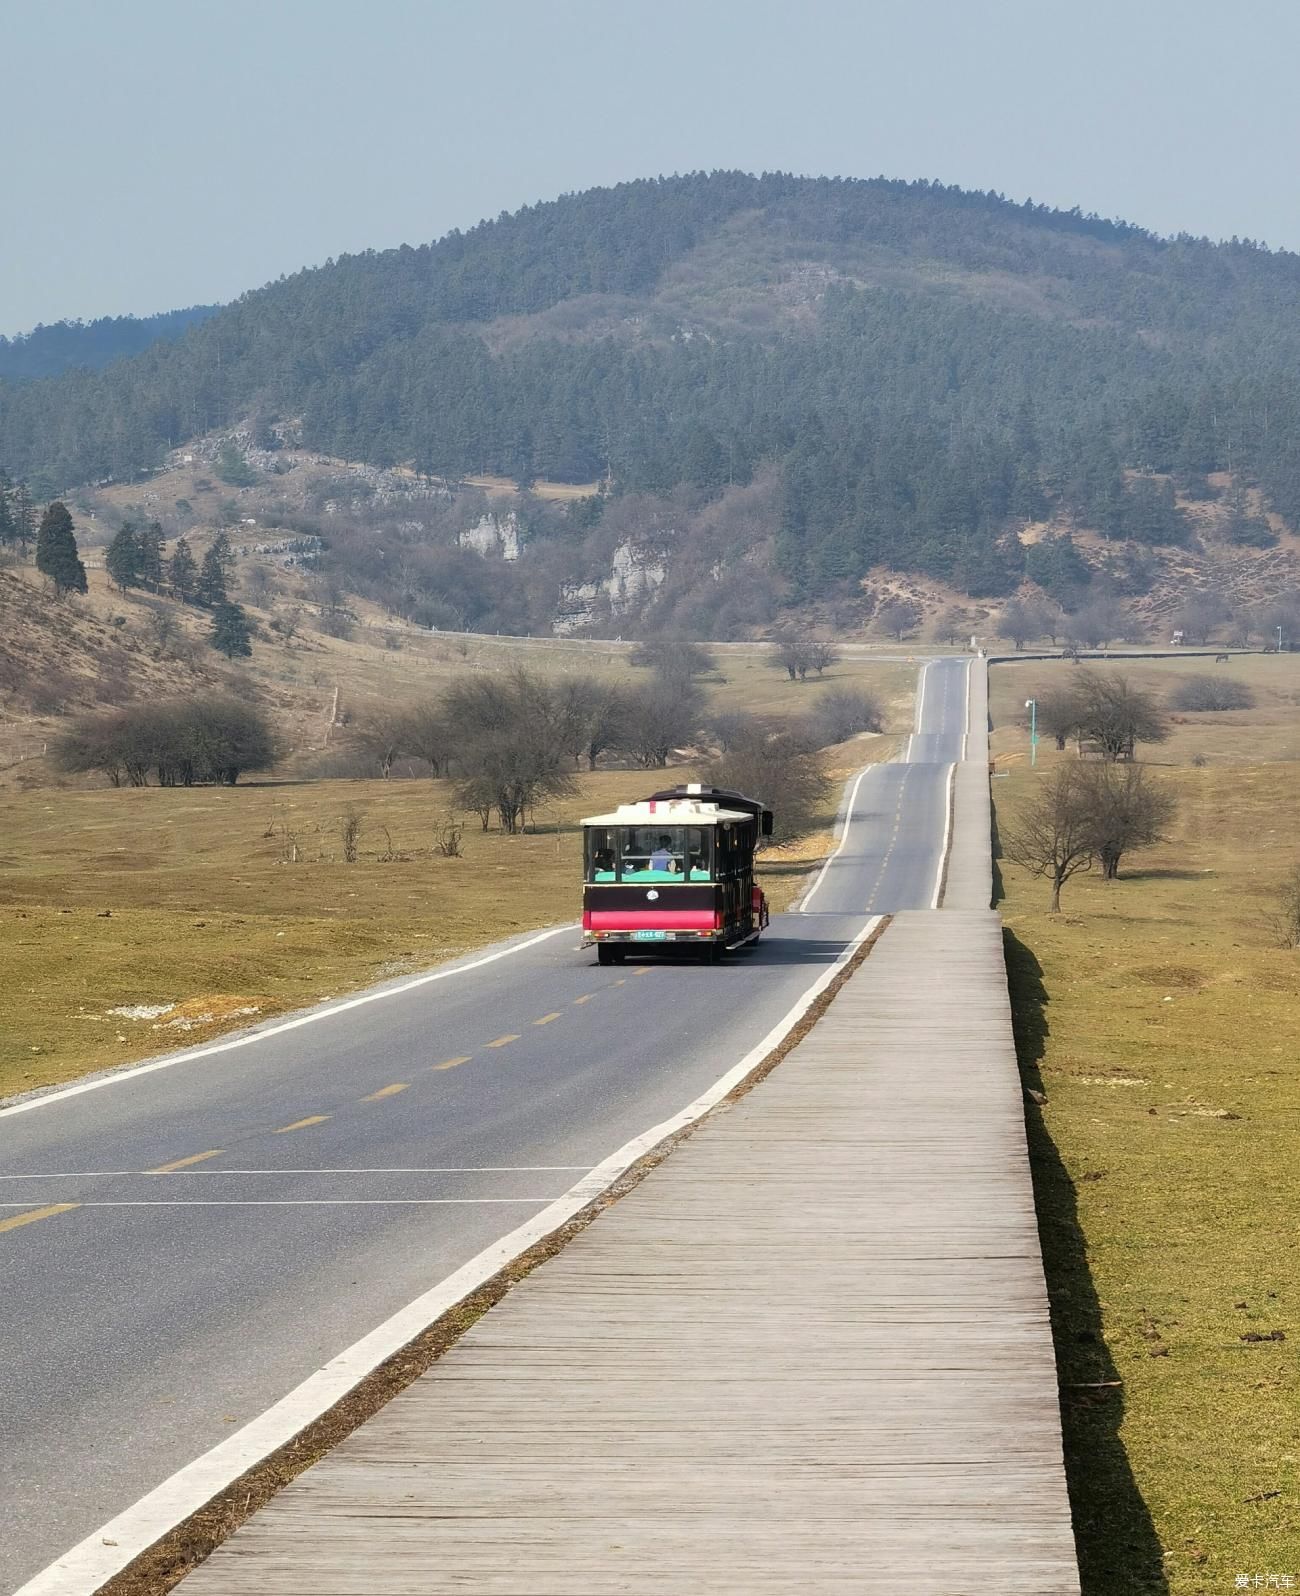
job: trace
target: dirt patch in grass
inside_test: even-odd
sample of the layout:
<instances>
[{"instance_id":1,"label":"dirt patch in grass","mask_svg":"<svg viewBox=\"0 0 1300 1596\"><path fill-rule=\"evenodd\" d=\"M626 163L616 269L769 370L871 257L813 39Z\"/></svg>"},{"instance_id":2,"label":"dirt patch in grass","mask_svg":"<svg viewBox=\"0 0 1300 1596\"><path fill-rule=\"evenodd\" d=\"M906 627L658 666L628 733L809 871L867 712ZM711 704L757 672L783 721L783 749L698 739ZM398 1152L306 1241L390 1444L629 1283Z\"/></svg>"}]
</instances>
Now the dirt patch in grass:
<instances>
[{"instance_id":1,"label":"dirt patch in grass","mask_svg":"<svg viewBox=\"0 0 1300 1596\"><path fill-rule=\"evenodd\" d=\"M1295 1264L1300 1187L1295 1137L1300 1118L1300 955L1274 947L1266 922L1273 883L1300 846L1295 826L1300 765L1278 761L1263 765L1158 768L1182 806L1168 842L1127 860L1118 883L1081 876L1066 886L1063 916L1046 915L1047 888L1002 860L1003 902L1018 1048L1026 1083L1047 1098L1027 1103L1035 1182L1062 1385L1067 1461L1086 1596L1168 1591L1179 1596L1232 1590L1239 1572L1300 1573L1300 1372L1288 1343L1251 1336L1300 1334L1300 1292ZM993 789L1000 826L1039 779L1021 762ZM1265 716L1260 739L1275 737Z\"/></svg>"}]
</instances>

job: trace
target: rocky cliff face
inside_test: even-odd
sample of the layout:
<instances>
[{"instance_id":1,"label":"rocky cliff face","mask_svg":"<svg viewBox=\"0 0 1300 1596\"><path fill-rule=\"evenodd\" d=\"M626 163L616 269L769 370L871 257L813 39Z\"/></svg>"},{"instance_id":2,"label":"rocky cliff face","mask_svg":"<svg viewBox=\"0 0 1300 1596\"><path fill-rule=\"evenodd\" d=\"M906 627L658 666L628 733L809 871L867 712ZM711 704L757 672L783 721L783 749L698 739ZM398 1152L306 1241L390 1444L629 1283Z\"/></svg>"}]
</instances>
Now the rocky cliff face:
<instances>
[{"instance_id":1,"label":"rocky cliff face","mask_svg":"<svg viewBox=\"0 0 1300 1596\"><path fill-rule=\"evenodd\" d=\"M662 553L627 540L619 544L612 555L609 575L596 581L565 585L553 627L555 635L564 635L590 625L604 614L616 618L641 608L666 579L667 565Z\"/></svg>"},{"instance_id":2,"label":"rocky cliff face","mask_svg":"<svg viewBox=\"0 0 1300 1596\"><path fill-rule=\"evenodd\" d=\"M517 561L520 557L523 545L518 514L512 510L500 516L490 512L483 514L477 523L460 533L458 540L460 548L474 551L485 557L499 557L509 561Z\"/></svg>"}]
</instances>

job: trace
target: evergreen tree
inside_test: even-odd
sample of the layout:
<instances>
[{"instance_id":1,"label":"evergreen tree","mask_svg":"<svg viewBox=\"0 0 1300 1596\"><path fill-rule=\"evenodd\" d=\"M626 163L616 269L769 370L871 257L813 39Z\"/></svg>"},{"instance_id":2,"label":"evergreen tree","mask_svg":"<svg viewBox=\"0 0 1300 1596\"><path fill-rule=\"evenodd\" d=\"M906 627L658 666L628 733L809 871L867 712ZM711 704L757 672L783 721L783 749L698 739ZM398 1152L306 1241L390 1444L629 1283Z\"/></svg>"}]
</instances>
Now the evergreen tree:
<instances>
[{"instance_id":1,"label":"evergreen tree","mask_svg":"<svg viewBox=\"0 0 1300 1596\"><path fill-rule=\"evenodd\" d=\"M160 522L152 521L137 534L139 553L139 567L141 584L153 592L160 592L164 579L163 532Z\"/></svg>"},{"instance_id":2,"label":"evergreen tree","mask_svg":"<svg viewBox=\"0 0 1300 1596\"><path fill-rule=\"evenodd\" d=\"M228 594L226 566L217 543L221 541L219 537L205 552L200 569L196 589L196 601L205 607L214 608L227 602Z\"/></svg>"},{"instance_id":3,"label":"evergreen tree","mask_svg":"<svg viewBox=\"0 0 1300 1596\"><path fill-rule=\"evenodd\" d=\"M238 604L223 600L214 606L209 639L213 647L230 659L251 656L251 632L245 610Z\"/></svg>"},{"instance_id":4,"label":"evergreen tree","mask_svg":"<svg viewBox=\"0 0 1300 1596\"><path fill-rule=\"evenodd\" d=\"M0 469L0 548L6 548L18 542L17 529L11 505L13 486L6 474Z\"/></svg>"},{"instance_id":5,"label":"evergreen tree","mask_svg":"<svg viewBox=\"0 0 1300 1596\"><path fill-rule=\"evenodd\" d=\"M107 549L105 563L110 580L124 593L141 582L141 549L134 525L129 520L124 522Z\"/></svg>"},{"instance_id":6,"label":"evergreen tree","mask_svg":"<svg viewBox=\"0 0 1300 1596\"><path fill-rule=\"evenodd\" d=\"M37 569L54 583L56 594L60 597L69 592L86 593L88 589L85 566L79 557L72 518L65 504L57 499L49 505L43 516L37 533L36 556Z\"/></svg>"},{"instance_id":7,"label":"evergreen tree","mask_svg":"<svg viewBox=\"0 0 1300 1596\"><path fill-rule=\"evenodd\" d=\"M177 540L168 568L168 581L173 596L183 603L189 603L195 595L199 574L197 565L186 539L182 537Z\"/></svg>"},{"instance_id":8,"label":"evergreen tree","mask_svg":"<svg viewBox=\"0 0 1300 1596\"><path fill-rule=\"evenodd\" d=\"M35 508L29 491L25 483L20 482L14 492L11 509L20 553L25 555L28 547L32 542L36 527Z\"/></svg>"}]
</instances>

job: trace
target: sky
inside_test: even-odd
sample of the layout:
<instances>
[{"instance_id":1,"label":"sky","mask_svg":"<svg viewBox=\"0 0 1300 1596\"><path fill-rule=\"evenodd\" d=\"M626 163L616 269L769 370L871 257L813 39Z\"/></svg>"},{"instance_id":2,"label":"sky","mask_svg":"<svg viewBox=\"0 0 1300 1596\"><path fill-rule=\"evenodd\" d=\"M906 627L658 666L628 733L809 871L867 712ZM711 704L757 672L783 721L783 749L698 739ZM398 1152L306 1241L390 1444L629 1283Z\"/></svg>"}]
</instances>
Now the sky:
<instances>
[{"instance_id":1,"label":"sky","mask_svg":"<svg viewBox=\"0 0 1300 1596\"><path fill-rule=\"evenodd\" d=\"M787 0L29 0L0 0L6 69L0 103L0 334L58 320L155 311L232 298L273 278L342 253L425 241L528 202L634 177L720 167L855 176L923 177L1128 219L1157 231L1247 237L1300 251L1300 98L1294 88L1300 5L1282 0Z\"/></svg>"}]
</instances>

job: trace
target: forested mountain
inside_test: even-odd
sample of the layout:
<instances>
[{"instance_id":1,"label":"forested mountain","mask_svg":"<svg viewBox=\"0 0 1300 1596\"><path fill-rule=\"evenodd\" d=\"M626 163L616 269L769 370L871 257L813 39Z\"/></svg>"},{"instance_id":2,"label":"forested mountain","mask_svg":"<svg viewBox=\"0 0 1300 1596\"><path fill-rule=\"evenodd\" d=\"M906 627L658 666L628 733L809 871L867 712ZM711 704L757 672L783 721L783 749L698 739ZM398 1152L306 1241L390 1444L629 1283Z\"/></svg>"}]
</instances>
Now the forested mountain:
<instances>
[{"instance_id":1,"label":"forested mountain","mask_svg":"<svg viewBox=\"0 0 1300 1596\"><path fill-rule=\"evenodd\" d=\"M157 342L177 339L184 331L216 313L218 306L196 306L141 318L126 316L101 318L88 322L63 320L11 338L0 335L0 379L19 380L56 376L78 368L97 370L115 360L138 354Z\"/></svg>"},{"instance_id":2,"label":"forested mountain","mask_svg":"<svg viewBox=\"0 0 1300 1596\"><path fill-rule=\"evenodd\" d=\"M251 416L262 433L283 419L309 449L378 466L405 464L453 479L476 473L605 483L615 496L706 496L760 479L775 506L771 558L788 601L853 585L873 565L924 571L977 595L1009 592L1026 568L1017 526L1052 516L1136 545L1179 544L1191 535L1174 495L1205 496L1207 474L1226 470L1291 522L1300 519L1300 257L1243 243L1157 237L1133 226L925 183L816 179L722 172L631 183L540 204L428 245L343 258L245 295L181 336L105 368L0 389L0 462L39 489L135 475L159 464L169 446ZM1229 522L1243 542L1267 540L1268 530L1242 509Z\"/></svg>"}]
</instances>

